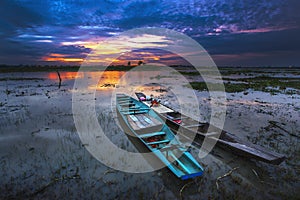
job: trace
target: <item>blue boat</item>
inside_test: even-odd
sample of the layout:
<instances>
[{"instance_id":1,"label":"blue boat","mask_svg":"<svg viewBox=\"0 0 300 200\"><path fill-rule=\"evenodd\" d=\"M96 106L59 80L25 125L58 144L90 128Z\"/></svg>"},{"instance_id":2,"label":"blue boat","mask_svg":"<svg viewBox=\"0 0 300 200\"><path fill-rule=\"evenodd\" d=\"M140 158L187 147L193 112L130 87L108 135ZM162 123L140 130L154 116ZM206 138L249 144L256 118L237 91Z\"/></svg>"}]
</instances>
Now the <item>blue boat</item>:
<instances>
[{"instance_id":1,"label":"blue boat","mask_svg":"<svg viewBox=\"0 0 300 200\"><path fill-rule=\"evenodd\" d=\"M124 94L117 94L116 99L117 110L121 126L126 133L136 138L143 143L146 147L151 152L180 179L184 180L195 177L201 176L203 173L203 168L187 150L187 148L179 141L177 139L174 134L156 113L144 103Z\"/></svg>"}]
</instances>

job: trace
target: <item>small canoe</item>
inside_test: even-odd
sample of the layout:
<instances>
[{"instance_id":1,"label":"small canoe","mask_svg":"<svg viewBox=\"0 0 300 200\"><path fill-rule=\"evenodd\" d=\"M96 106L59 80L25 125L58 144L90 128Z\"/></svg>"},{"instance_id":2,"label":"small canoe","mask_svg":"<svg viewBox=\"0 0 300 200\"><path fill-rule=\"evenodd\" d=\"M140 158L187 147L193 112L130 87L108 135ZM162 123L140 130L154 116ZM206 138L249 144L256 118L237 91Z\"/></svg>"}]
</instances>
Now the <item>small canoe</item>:
<instances>
[{"instance_id":1,"label":"small canoe","mask_svg":"<svg viewBox=\"0 0 300 200\"><path fill-rule=\"evenodd\" d=\"M160 104L161 105L152 108L166 123L175 133L181 128L181 133L190 139L189 135L193 135L197 133L194 141L199 147L206 136L213 140L217 140L216 145L222 148L227 151L229 150L235 154L238 154L239 156L251 158L268 163L277 165L285 160L285 156L275 152L270 151L262 147L243 140L233 134L213 126L206 122L200 122L191 118L180 113L175 111L167 106ZM150 105L149 101L144 100L145 94L138 92L136 95L138 99L148 105ZM221 133L218 139L214 137L214 133ZM211 132L207 132L209 127L210 127Z\"/></svg>"},{"instance_id":2,"label":"small canoe","mask_svg":"<svg viewBox=\"0 0 300 200\"><path fill-rule=\"evenodd\" d=\"M119 120L122 120L122 127L126 133L136 138L166 166L179 178L183 180L203 175L203 168L187 150L187 149L181 142L177 140L174 134L156 113L145 104L135 99L124 94L117 94L116 99L116 103Z\"/></svg>"}]
</instances>

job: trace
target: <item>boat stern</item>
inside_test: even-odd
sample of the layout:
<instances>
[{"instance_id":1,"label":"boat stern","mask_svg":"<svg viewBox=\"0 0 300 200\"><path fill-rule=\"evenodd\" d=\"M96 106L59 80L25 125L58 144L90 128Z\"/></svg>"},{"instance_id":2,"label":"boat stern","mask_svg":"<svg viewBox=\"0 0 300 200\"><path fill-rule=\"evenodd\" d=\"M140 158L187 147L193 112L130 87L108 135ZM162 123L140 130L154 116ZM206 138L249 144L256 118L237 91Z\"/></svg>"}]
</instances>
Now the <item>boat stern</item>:
<instances>
[{"instance_id":1,"label":"boat stern","mask_svg":"<svg viewBox=\"0 0 300 200\"><path fill-rule=\"evenodd\" d=\"M189 174L184 175L180 177L182 179L180 180L185 180L193 178L198 177L203 175L204 171L200 171L200 172Z\"/></svg>"}]
</instances>

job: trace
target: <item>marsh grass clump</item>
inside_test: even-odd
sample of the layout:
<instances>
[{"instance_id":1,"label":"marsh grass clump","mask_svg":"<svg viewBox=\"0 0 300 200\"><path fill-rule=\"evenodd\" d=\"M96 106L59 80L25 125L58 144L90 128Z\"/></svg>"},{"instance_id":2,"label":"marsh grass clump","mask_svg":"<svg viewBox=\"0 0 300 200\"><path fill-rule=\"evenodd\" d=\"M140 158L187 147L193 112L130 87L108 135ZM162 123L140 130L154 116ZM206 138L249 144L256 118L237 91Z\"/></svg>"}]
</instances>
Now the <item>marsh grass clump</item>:
<instances>
[{"instance_id":1,"label":"marsh grass clump","mask_svg":"<svg viewBox=\"0 0 300 200\"><path fill-rule=\"evenodd\" d=\"M181 71L183 72L179 72L183 75L192 76L198 76L201 74L197 71L193 71L189 72Z\"/></svg>"},{"instance_id":2,"label":"marsh grass clump","mask_svg":"<svg viewBox=\"0 0 300 200\"><path fill-rule=\"evenodd\" d=\"M225 91L229 93L242 92L251 89L257 91L261 91L270 93L275 96L277 93L283 93L291 95L296 94L300 94L300 78L289 78L273 77L262 75L262 76L247 78L223 78L224 81ZM209 86L204 82L191 82L190 84L192 88L201 91L207 91ZM209 83L210 87L211 85L210 90L215 91L222 91L222 85L215 83Z\"/></svg>"},{"instance_id":3,"label":"marsh grass clump","mask_svg":"<svg viewBox=\"0 0 300 200\"><path fill-rule=\"evenodd\" d=\"M245 83L240 84L224 83L225 88L225 92L232 93L237 92L241 92L246 90L250 88L249 85L250 84L243 84ZM208 87L206 83L204 82L191 82L189 88L191 85L192 89L193 89L201 91L208 91ZM210 90L213 91L222 91L223 89L223 85L221 84L213 83L209 83Z\"/></svg>"}]
</instances>

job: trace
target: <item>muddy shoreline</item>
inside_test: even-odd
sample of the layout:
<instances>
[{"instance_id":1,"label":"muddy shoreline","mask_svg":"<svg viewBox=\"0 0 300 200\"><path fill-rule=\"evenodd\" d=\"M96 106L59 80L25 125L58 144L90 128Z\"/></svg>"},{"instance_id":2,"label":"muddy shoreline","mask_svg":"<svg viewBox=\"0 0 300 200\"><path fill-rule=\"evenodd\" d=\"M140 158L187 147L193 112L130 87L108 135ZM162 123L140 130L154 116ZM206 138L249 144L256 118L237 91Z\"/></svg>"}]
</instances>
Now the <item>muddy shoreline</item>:
<instances>
[{"instance_id":1,"label":"muddy shoreline","mask_svg":"<svg viewBox=\"0 0 300 200\"><path fill-rule=\"evenodd\" d=\"M1 171L0 198L7 199L29 198L34 199L72 198L119 199L178 199L182 198L189 199L225 199L232 198L255 199L294 199L298 198L300 167L300 149L299 145L300 115L300 97L298 88L293 88L296 92L292 93L261 91L247 88L243 91L226 93L227 99L224 103L227 107L224 129L248 141L285 155L287 159L282 164L275 166L253 160L248 160L231 154L215 148L211 154L203 159L197 157L197 148L192 149L193 154L205 168L204 176L196 179L185 182L178 180L166 169L144 174L134 174L117 171L106 166L91 156L79 138L74 124L72 110L72 93L76 72L62 72L62 86L58 89L58 78L55 72L26 72L0 73L0 167ZM95 101L99 121L105 122L105 133L115 145L132 152L138 151L119 127L115 125L115 119L110 108L111 103L110 92L116 88L118 80L125 72L110 71L96 87ZM223 78L227 78L232 82L246 77L269 76L280 75L280 77L298 78L297 71L286 69L273 69L267 72L245 69L222 69ZM172 85L166 86L166 90L158 90L155 85L140 88L140 91L160 97L163 102L168 102L173 108L178 109L177 98L172 95ZM195 93L201 105L200 109L203 120L207 121L209 117L211 99L208 92L204 90L196 90ZM172 79L177 77L167 76L158 76L154 73L152 82L158 79ZM200 78L192 74L186 74L189 81L200 82ZM94 74L88 74L92 79Z\"/></svg>"}]
</instances>

